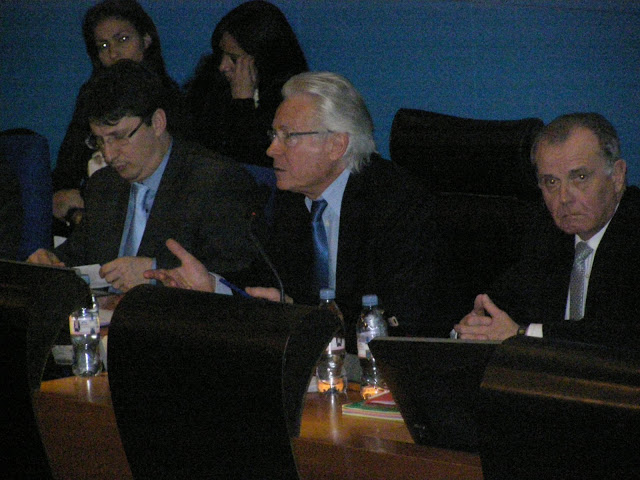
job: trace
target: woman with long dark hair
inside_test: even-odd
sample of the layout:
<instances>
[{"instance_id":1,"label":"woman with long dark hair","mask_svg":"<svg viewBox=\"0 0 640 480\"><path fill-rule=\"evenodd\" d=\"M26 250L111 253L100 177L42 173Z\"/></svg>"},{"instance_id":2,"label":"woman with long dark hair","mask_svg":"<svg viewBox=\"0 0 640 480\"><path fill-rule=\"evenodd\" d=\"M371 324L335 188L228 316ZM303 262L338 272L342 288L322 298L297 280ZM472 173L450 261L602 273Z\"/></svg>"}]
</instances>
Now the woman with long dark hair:
<instances>
[{"instance_id":1,"label":"woman with long dark hair","mask_svg":"<svg viewBox=\"0 0 640 480\"><path fill-rule=\"evenodd\" d=\"M276 109L282 99L280 89L291 76L308 70L307 63L294 32L283 13L276 6L264 1L249 1L233 9L220 20L211 37L212 52L201 59L194 75L185 86L189 127L186 132L192 139L213 150L242 162L260 165L271 166L271 159L265 155L270 142L267 136Z\"/></svg>"},{"instance_id":2,"label":"woman with long dark hair","mask_svg":"<svg viewBox=\"0 0 640 480\"><path fill-rule=\"evenodd\" d=\"M173 107L174 111L168 118L177 118L179 124L181 103L179 87L167 74L162 54L159 36L154 22L139 4L134 0L105 0L90 8L85 15L82 28L86 49L93 67L92 75L122 59L127 59L144 64L161 77L168 94L174 97ZM54 233L66 235L81 218L84 203L81 192L87 177L97 169L104 165L99 152L95 153L85 145L85 140L89 132L88 121L79 117L83 107L77 101L72 119L60 148L52 178L54 194L53 201L54 218L58 220L54 225ZM180 126L174 123L174 130Z\"/></svg>"}]
</instances>

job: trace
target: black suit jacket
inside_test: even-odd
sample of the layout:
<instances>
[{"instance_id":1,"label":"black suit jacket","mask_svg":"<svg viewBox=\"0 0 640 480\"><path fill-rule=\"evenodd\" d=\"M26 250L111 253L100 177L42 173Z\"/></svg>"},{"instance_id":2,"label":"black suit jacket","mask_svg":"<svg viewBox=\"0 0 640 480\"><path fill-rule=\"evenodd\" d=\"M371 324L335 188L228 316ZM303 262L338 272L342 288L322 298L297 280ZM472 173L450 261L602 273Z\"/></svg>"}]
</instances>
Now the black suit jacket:
<instances>
[{"instance_id":1,"label":"black suit jacket","mask_svg":"<svg viewBox=\"0 0 640 480\"><path fill-rule=\"evenodd\" d=\"M336 301L345 316L348 347L353 348L355 337L355 323L361 308L361 297L366 294L377 294L383 307L388 313L396 315L401 325L391 333L400 334L444 335L450 328L450 324L436 325L428 315L432 298L434 273L433 269L436 237L432 222L430 204L421 192L421 187L397 165L375 156L371 163L359 173L350 176L343 196L340 219L336 281ZM303 195L289 192L277 192L272 236L264 241L266 248L282 279L286 293L298 303L316 305L319 300L317 291L313 291L312 274L313 253L310 224L310 214L305 205ZM273 277L263 280L273 285Z\"/></svg>"},{"instance_id":2,"label":"black suit jacket","mask_svg":"<svg viewBox=\"0 0 640 480\"><path fill-rule=\"evenodd\" d=\"M254 208L255 184L246 171L236 164L211 155L199 147L174 139L172 151L158 189L137 255L156 258L158 268L173 268L180 264L164 244L168 238L176 239L211 271L223 274L248 268L255 256L255 250L250 240L250 213ZM69 266L98 263L103 264L117 258L127 212L130 184L109 167L105 167L90 177L86 190L86 211L82 221L65 243L54 251Z\"/></svg>"},{"instance_id":3,"label":"black suit jacket","mask_svg":"<svg viewBox=\"0 0 640 480\"><path fill-rule=\"evenodd\" d=\"M505 310L518 323L543 323L543 335L547 337L598 343L631 343L640 340L638 335L640 310L640 190L636 187L628 187L596 251L589 281L584 319L580 321L565 321L564 317L574 253L574 237L563 233L554 225L548 214L539 222L535 222L536 228L523 259L498 280L489 293L499 307Z\"/></svg>"}]
</instances>

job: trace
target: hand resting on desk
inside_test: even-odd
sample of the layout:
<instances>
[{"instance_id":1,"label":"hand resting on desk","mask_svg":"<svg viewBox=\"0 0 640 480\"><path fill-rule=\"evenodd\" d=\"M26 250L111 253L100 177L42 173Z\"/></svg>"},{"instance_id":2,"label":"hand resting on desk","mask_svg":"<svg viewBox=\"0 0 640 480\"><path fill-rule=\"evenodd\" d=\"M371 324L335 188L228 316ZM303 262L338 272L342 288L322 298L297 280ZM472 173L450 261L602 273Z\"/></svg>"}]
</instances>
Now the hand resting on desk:
<instances>
[{"instance_id":1,"label":"hand resting on desk","mask_svg":"<svg viewBox=\"0 0 640 480\"><path fill-rule=\"evenodd\" d=\"M100 276L108 282L115 288L123 292L126 292L137 285L150 282L144 276L144 272L153 267L153 259L146 257L120 257L110 262L103 264L99 272Z\"/></svg>"},{"instance_id":2,"label":"hand resting on desk","mask_svg":"<svg viewBox=\"0 0 640 480\"><path fill-rule=\"evenodd\" d=\"M507 313L497 307L487 294L479 294L474 301L474 309L462 319L459 323L454 326L454 330L458 333L458 338L463 339L488 340L502 340L516 335L519 327L510 317Z\"/></svg>"},{"instance_id":3,"label":"hand resting on desk","mask_svg":"<svg viewBox=\"0 0 640 480\"><path fill-rule=\"evenodd\" d=\"M101 267L99 273L100 277L105 279L110 284L124 293L137 285L144 283L149 283L142 274L153 266L153 259L145 257L121 257L105 264ZM66 265L51 251L44 249L38 249L28 257L27 262L31 263L62 267Z\"/></svg>"},{"instance_id":4,"label":"hand resting on desk","mask_svg":"<svg viewBox=\"0 0 640 480\"><path fill-rule=\"evenodd\" d=\"M66 267L63 261L62 263L53 252L45 249L41 248L34 252L27 258L27 262L30 263L46 265L62 267Z\"/></svg>"}]
</instances>

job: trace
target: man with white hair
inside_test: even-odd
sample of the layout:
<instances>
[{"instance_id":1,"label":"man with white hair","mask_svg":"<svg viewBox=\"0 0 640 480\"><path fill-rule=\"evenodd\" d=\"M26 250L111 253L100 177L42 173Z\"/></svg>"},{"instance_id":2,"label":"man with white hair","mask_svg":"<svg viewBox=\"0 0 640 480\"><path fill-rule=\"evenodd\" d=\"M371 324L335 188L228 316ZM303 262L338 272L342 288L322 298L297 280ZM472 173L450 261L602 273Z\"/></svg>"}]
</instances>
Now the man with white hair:
<instances>
[{"instance_id":1,"label":"man with white hair","mask_svg":"<svg viewBox=\"0 0 640 480\"><path fill-rule=\"evenodd\" d=\"M280 275L287 295L299 303L316 305L320 288L328 287L336 289L336 301L345 316L348 346L355 338L354 326L361 306L361 297L366 294L377 294L383 307L399 320L398 334L446 335L446 325L440 329L426 320L432 301L434 270L435 236L432 224L430 205L419 192L421 187L398 166L379 157L375 152L372 120L361 96L348 80L337 74L325 72L315 73L309 72L294 76L283 87L283 100L276 113L270 134L272 142L266 153L273 158L278 190L273 226L263 240L267 252ZM181 269L146 273L168 285L214 291L216 287L213 277L205 278L203 270L194 268L193 258L174 244L169 245L184 263ZM245 289L252 295L278 301L281 293L275 288L254 287ZM265 274L246 284L273 285L273 279Z\"/></svg>"}]
</instances>

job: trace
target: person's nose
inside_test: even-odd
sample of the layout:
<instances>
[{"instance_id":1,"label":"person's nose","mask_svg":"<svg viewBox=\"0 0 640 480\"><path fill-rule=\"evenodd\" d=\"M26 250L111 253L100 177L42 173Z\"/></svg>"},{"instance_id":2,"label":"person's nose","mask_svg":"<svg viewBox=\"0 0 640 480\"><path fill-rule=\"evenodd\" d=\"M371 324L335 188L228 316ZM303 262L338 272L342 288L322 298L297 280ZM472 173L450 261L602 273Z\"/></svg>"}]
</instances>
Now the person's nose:
<instances>
[{"instance_id":1,"label":"person's nose","mask_svg":"<svg viewBox=\"0 0 640 480\"><path fill-rule=\"evenodd\" d=\"M574 199L574 195L572 186L570 182L565 182L560 185L560 199L561 203L565 204L570 203Z\"/></svg>"},{"instance_id":2,"label":"person's nose","mask_svg":"<svg viewBox=\"0 0 640 480\"><path fill-rule=\"evenodd\" d=\"M269 157L274 158L278 155L282 154L284 150L283 146L284 146L282 141L276 136L271 142L271 143L266 152Z\"/></svg>"},{"instance_id":3,"label":"person's nose","mask_svg":"<svg viewBox=\"0 0 640 480\"><path fill-rule=\"evenodd\" d=\"M120 48L116 45L110 44L108 48L108 55L111 60L115 63L116 61L120 59L121 55Z\"/></svg>"},{"instance_id":4,"label":"person's nose","mask_svg":"<svg viewBox=\"0 0 640 480\"><path fill-rule=\"evenodd\" d=\"M222 74L223 73L231 71L233 67L233 63L228 55L223 55L219 66L219 70Z\"/></svg>"},{"instance_id":5,"label":"person's nose","mask_svg":"<svg viewBox=\"0 0 640 480\"><path fill-rule=\"evenodd\" d=\"M107 165L111 165L114 159L117 158L117 150L112 143L105 142L102 147L101 150L104 160Z\"/></svg>"}]
</instances>

